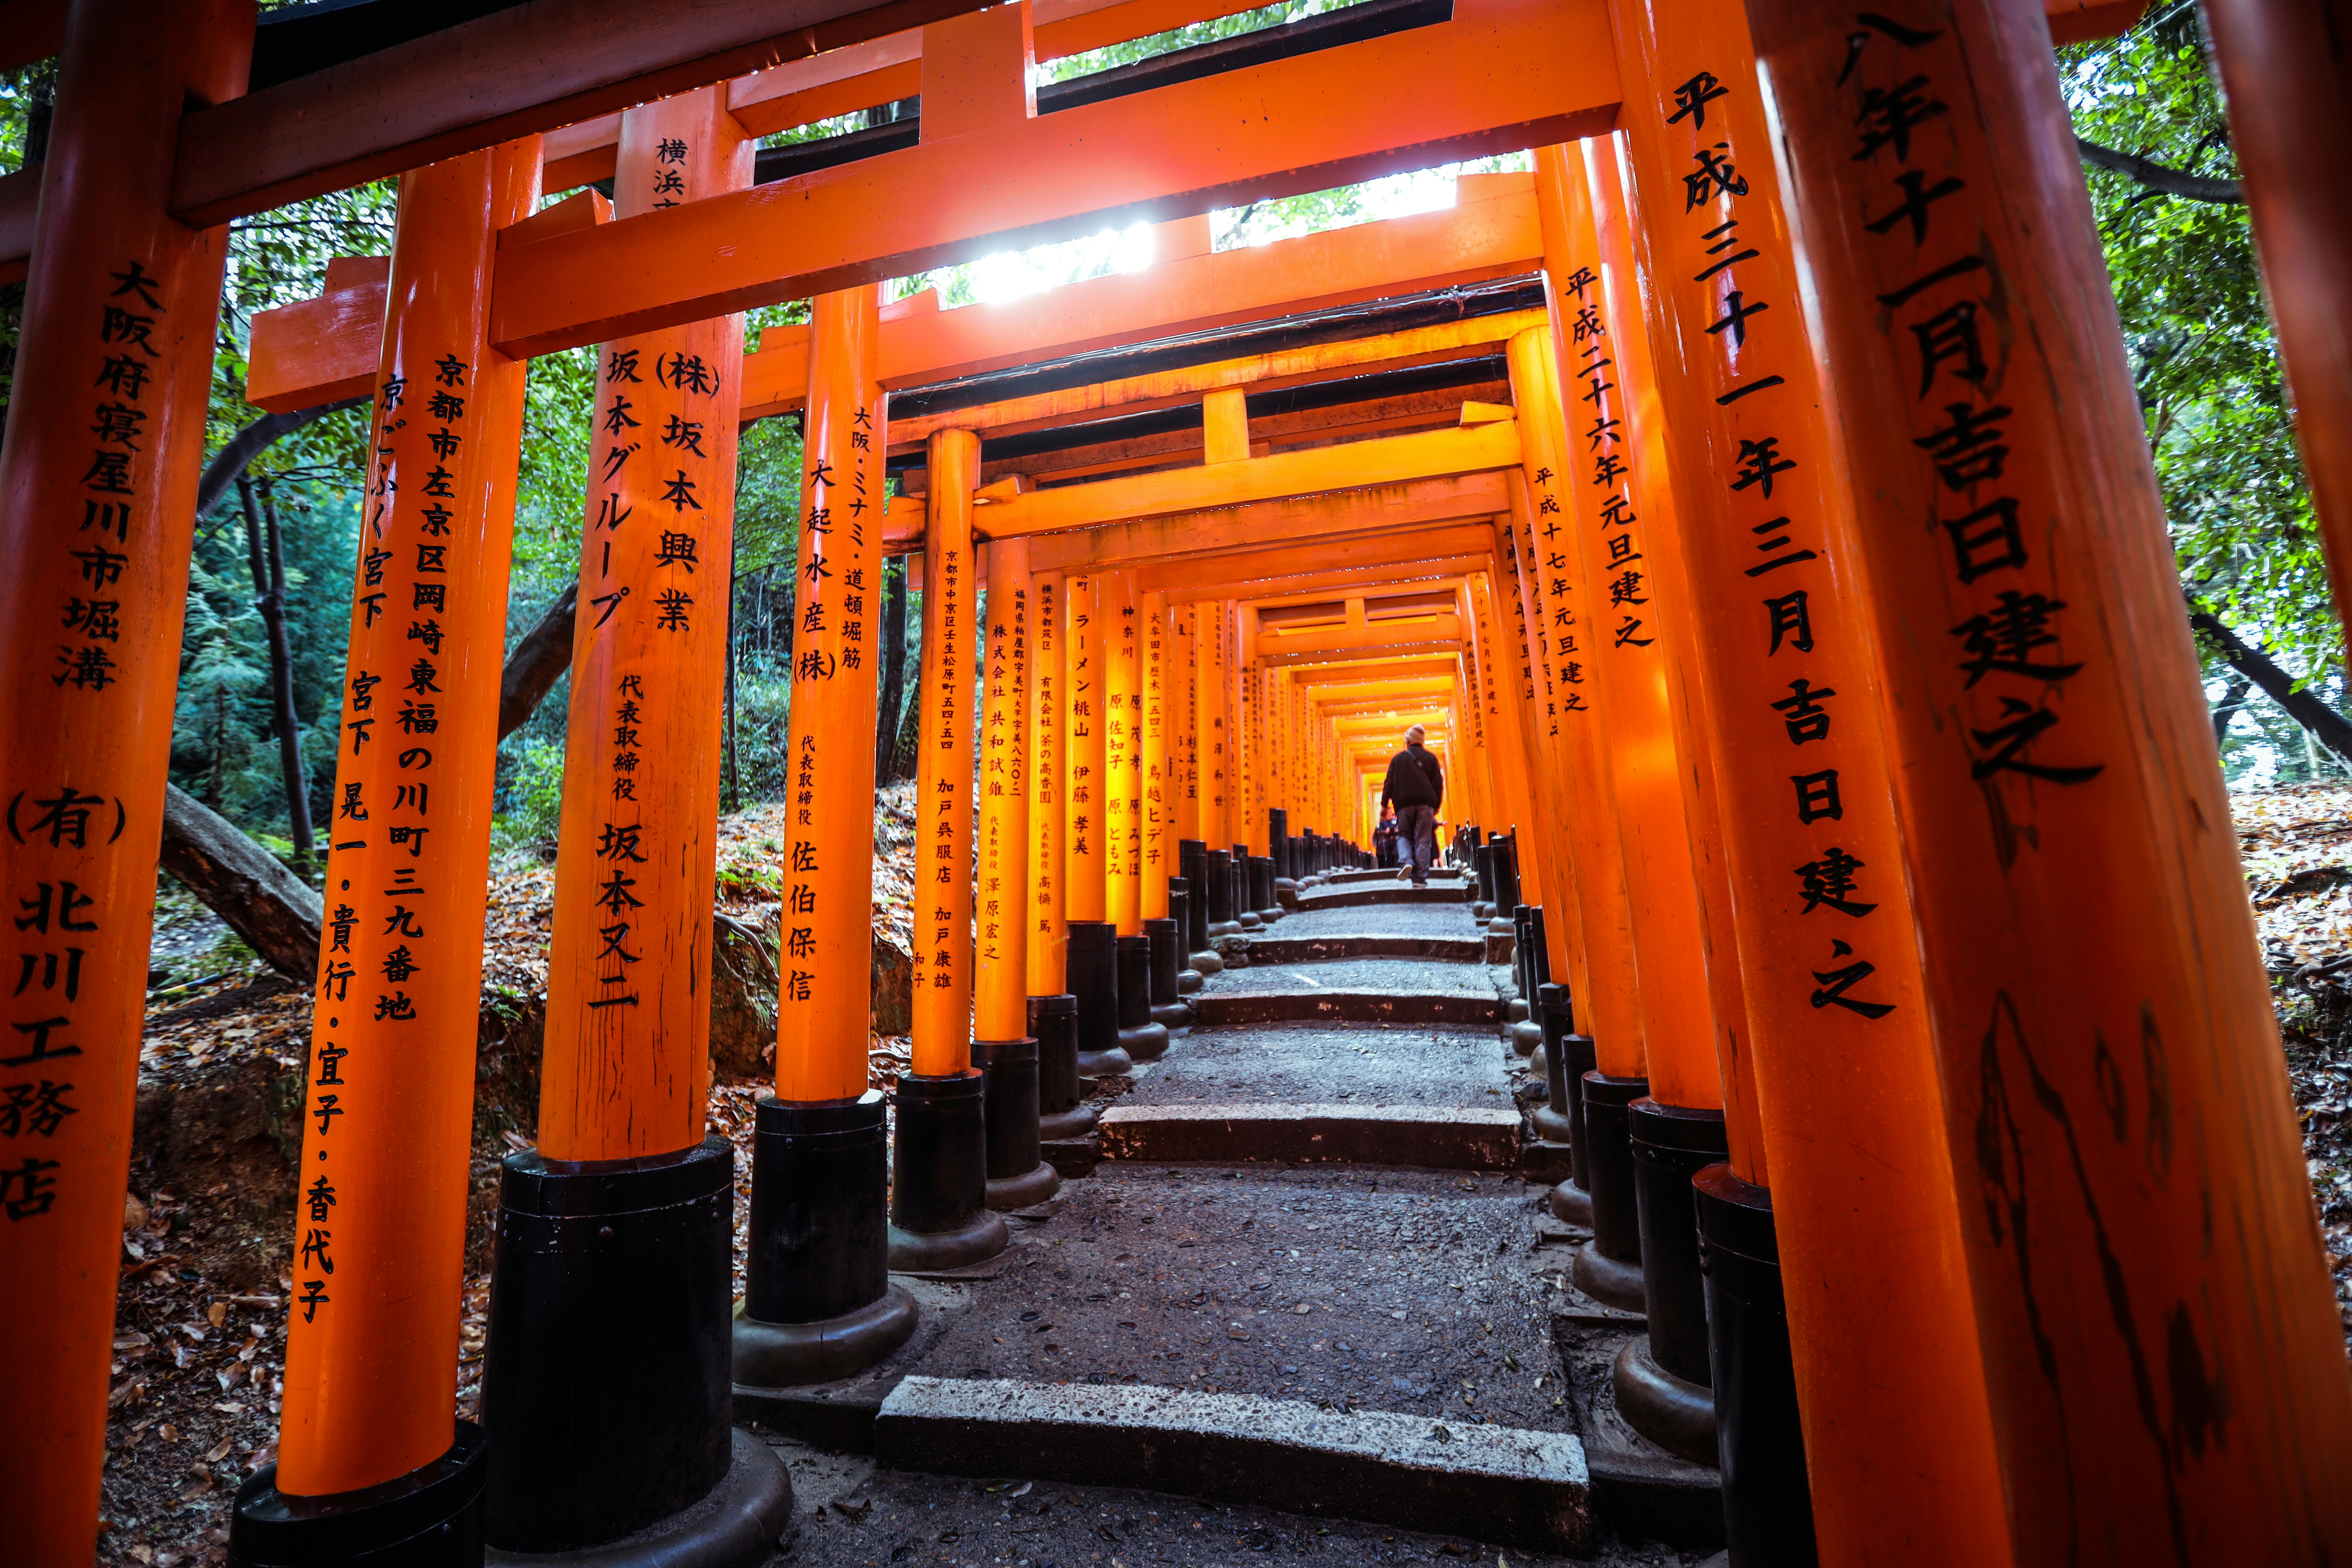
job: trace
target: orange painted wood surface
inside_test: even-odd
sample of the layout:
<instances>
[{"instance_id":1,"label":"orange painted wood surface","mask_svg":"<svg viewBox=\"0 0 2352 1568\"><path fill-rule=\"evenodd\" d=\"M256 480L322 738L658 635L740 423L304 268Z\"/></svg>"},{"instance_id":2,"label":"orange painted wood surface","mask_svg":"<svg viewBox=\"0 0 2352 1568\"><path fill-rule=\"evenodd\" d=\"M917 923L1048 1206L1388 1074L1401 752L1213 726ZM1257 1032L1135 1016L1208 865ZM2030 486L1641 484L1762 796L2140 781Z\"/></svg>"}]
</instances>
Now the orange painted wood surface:
<instances>
[{"instance_id":1,"label":"orange painted wood surface","mask_svg":"<svg viewBox=\"0 0 2352 1568\"><path fill-rule=\"evenodd\" d=\"M1889 738L1939 1060L1944 1116L2017 1562L2053 1564L2095 1549L2119 1561L2232 1556L2281 1564L2342 1561L2352 1549L2352 1492L2339 1483L2352 1444L2352 1385L2273 1013L2157 477L2093 209L2064 137L2064 91L2032 10L1999 0L1898 8L1856 45L1810 5L1754 7L1777 146L1790 157L1790 220L1818 288L1814 318L1848 482L1870 510L1847 547L1886 669ZM1874 229L1867 222L1916 190L1933 205ZM1873 110L1898 92L1909 106L1893 121Z\"/></svg>"},{"instance_id":2,"label":"orange painted wood surface","mask_svg":"<svg viewBox=\"0 0 2352 1568\"><path fill-rule=\"evenodd\" d=\"M669 1153L699 1144L707 1126L713 887L720 749L712 718L724 696L743 320L727 317L600 345L586 470L562 802L537 1135L540 1152L553 1161L618 1160ZM643 211L749 184L753 148L721 107L717 89L703 89L627 111L614 189L621 211ZM568 208L590 213L600 197L586 192L506 232L508 236Z\"/></svg>"},{"instance_id":3,"label":"orange painted wood surface","mask_svg":"<svg viewBox=\"0 0 2352 1568\"><path fill-rule=\"evenodd\" d=\"M1858 506L1828 418L1740 0L1658 0L1621 18L1620 56L1629 82L1624 181L1689 592L1688 632L1704 673L1727 858L1819 1534L1825 1560L2000 1563L2008 1559L1986 1407L1961 1264L1951 1156L1938 1122L1926 995L1885 748L1884 698L1857 574Z\"/></svg>"},{"instance_id":4,"label":"orange painted wood surface","mask_svg":"<svg viewBox=\"0 0 2352 1568\"><path fill-rule=\"evenodd\" d=\"M226 231L187 229L166 216L169 130L190 95L220 100L244 88L247 57L234 0L105 0L82 5L65 49L50 161L13 188L46 184L0 464L0 953L10 979L0 1036L0 1337L10 1361L0 1451L0 1554L30 1563L93 1562L156 875ZM129 33L144 46L128 56L118 46Z\"/></svg>"},{"instance_id":5,"label":"orange painted wood surface","mask_svg":"<svg viewBox=\"0 0 2352 1568\"><path fill-rule=\"evenodd\" d=\"M491 237L535 199L540 155L536 139L436 163L403 178L383 358L372 413L376 458L364 489L326 879L326 921L308 1054L278 1488L295 1496L339 1493L393 1481L441 1457L454 1439L453 1421L497 725L525 366L486 344Z\"/></svg>"},{"instance_id":6,"label":"orange painted wood surface","mask_svg":"<svg viewBox=\"0 0 2352 1568\"><path fill-rule=\"evenodd\" d=\"M978 1041L1020 1040L1030 1035L1026 1018L1028 928L1032 881L1029 872L1029 716L1031 684L1033 588L1024 542L1010 542L990 552L985 605L983 690L977 750L977 858L973 889L974 993L972 1030Z\"/></svg>"},{"instance_id":7,"label":"orange painted wood surface","mask_svg":"<svg viewBox=\"0 0 2352 1568\"><path fill-rule=\"evenodd\" d=\"M912 1070L920 1077L948 1077L972 1068L974 734L971 698L975 684L979 581L971 544L972 492L979 465L979 441L971 432L949 429L932 435L929 459L935 479L924 549L923 612L919 679L912 699L919 710L912 913Z\"/></svg>"},{"instance_id":8,"label":"orange painted wood surface","mask_svg":"<svg viewBox=\"0 0 2352 1568\"><path fill-rule=\"evenodd\" d=\"M1576 23L1599 20L1600 0L1465 0L1453 21L932 142L530 247L500 260L501 345L530 353L972 258L990 250L1088 233L1117 217L1163 218L1362 179L1446 156L1464 157L1571 137L1608 123L1618 94L1607 57L1561 47ZM1412 85L1383 93L1381 80Z\"/></svg>"},{"instance_id":9,"label":"orange painted wood surface","mask_svg":"<svg viewBox=\"0 0 2352 1568\"><path fill-rule=\"evenodd\" d=\"M873 806L878 620L850 616L849 598L876 599L882 590L879 544L886 413L874 371L878 308L876 289L862 288L819 297L814 308L810 353L813 393L805 429L797 574L803 628L796 636L789 765L793 794L783 920L787 948L782 963L777 1094L789 1102L852 1099L866 1092L871 1012Z\"/></svg>"},{"instance_id":10,"label":"orange painted wood surface","mask_svg":"<svg viewBox=\"0 0 2352 1568\"><path fill-rule=\"evenodd\" d=\"M1066 980L1066 852L1065 815L1067 794L1066 652L1067 634L1064 580L1058 572L1035 571L1033 559L1034 634L1029 713L1029 766L1027 992L1031 995L1063 995Z\"/></svg>"}]
</instances>

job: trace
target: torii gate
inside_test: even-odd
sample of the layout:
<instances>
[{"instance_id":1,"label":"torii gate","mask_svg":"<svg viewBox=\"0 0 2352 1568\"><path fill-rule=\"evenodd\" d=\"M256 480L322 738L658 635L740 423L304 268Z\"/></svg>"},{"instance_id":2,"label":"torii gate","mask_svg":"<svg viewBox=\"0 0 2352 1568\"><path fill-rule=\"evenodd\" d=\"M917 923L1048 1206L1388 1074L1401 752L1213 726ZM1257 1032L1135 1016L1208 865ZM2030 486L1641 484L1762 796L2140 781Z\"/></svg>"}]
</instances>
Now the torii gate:
<instances>
[{"instance_id":1,"label":"torii gate","mask_svg":"<svg viewBox=\"0 0 2352 1568\"><path fill-rule=\"evenodd\" d=\"M1132 215L1164 218L1461 155L1539 145L1536 203L1554 321L1511 340L1515 420L1383 439L1381 473L1500 462L1507 517L1483 621L1528 645L1516 673L1527 786L1577 804L1546 900L1577 911L1578 994L1624 1016L1599 1036L1605 1085L1644 1084L1651 1122L1701 1135L1719 1100L1730 1171L1696 1202L1778 1217L1816 1521L1829 1555L1867 1557L1893 1521L1969 1561L2062 1556L2086 1532L2136 1556L2191 1557L2226 1528L2268 1562L2343 1555L2346 1504L2316 1468L2352 1444L2352 1400L2275 1061L2276 1046L2124 370L2070 156L2042 7L1986 0L1849 24L1785 5L1465 3L1445 21L1039 114L1031 7L803 13L787 45L770 7L723 3L679 28L600 0L489 17L247 93L245 19L229 1L74 0L48 165L0 191L31 284L0 501L12 557L0 682L16 926L26 1088L82 1098L5 1172L5 1336L26 1365L0 1494L43 1555L88 1554L114 1229L138 1028L136 996L210 329L226 216L405 166L402 240L390 267L375 388L389 570L451 642L438 840L402 839L443 968L352 1026L323 1015L309 1069L319 1152L359 1142L337 1225L362 1258L420 1235L384 1196L393 1100L363 1076L413 1007L464 1012L488 751L481 650L495 647L521 353L676 333L750 304L821 294L807 341L808 451L846 500L880 498L878 311L864 283ZM689 201L611 221L534 215L544 129L670 92L738 142L730 71L921 23L919 143L761 186L724 159ZM455 1310L368 1315L368 1299L454 1303L454 1275L436 1262L408 1290L310 1291L289 1369L286 1493L322 1518L385 1485L465 1490L476 1454L431 1400L388 1399L363 1441L305 1447L322 1368L364 1374L333 1335L374 1329L381 1364L442 1394ZM845 989L825 985L780 1051L781 1127L866 1138L839 1049ZM1597 599L1621 539L1645 562L1604 658L1563 646L1555 615ZM445 1113L397 1140L424 1159L423 1230L444 1229L463 1133ZM1204 457L1245 467L1246 506L1274 508L1329 459L1235 452L1230 417ZM1001 543L1078 526L1068 492L1014 488ZM865 833L856 769L810 758L814 816ZM865 733L852 680L803 691L809 740ZM1173 517L1223 489L1182 479L1099 480ZM845 578L878 562L878 526L828 554L803 523L804 561ZM863 898L836 858L807 883L836 927ZM980 488L975 460L926 508L926 547ZM1605 423L1578 453L1549 354ZM385 888L404 870L387 841L346 865ZM779 1303L774 1253L754 1257L753 1317ZM807 647L835 673L856 642L835 626ZM94 368L106 395L93 461L81 407ZM1826 921L1869 944L1818 969ZM677 397L722 396L707 348ZM1856 526L1864 501L1913 518L1909 532ZM2290 340L2322 288L2288 277ZM1654 1324L1669 1260L1643 1237ZM1688 1371L1688 1348L1655 1334L1659 1374ZM364 685L346 698L354 734L380 721ZM448 400L428 434L407 396ZM1987 342L1982 315L2032 328Z\"/></svg>"}]
</instances>

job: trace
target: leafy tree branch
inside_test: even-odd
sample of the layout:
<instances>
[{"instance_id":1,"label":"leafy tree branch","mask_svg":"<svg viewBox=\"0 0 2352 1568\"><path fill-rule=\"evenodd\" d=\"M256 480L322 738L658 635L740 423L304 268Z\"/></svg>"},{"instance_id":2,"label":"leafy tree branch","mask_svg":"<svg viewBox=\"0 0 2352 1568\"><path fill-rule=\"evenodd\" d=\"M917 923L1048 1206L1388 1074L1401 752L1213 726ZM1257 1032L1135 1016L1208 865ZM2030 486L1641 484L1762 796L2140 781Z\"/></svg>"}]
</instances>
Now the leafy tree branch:
<instances>
[{"instance_id":1,"label":"leafy tree branch","mask_svg":"<svg viewBox=\"0 0 2352 1568\"><path fill-rule=\"evenodd\" d=\"M2194 201L2237 205L2244 201L2240 180L2199 176L2077 136L2079 154L2087 163L2126 176L2157 192Z\"/></svg>"}]
</instances>

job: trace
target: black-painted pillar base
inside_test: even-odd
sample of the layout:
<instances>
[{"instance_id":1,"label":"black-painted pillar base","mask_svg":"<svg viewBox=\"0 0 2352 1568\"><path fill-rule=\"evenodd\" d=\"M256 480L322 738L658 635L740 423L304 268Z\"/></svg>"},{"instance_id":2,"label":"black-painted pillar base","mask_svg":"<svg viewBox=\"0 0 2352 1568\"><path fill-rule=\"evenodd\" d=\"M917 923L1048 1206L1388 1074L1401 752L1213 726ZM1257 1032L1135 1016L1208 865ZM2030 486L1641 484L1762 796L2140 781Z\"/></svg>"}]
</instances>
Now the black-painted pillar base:
<instances>
[{"instance_id":1,"label":"black-painted pillar base","mask_svg":"<svg viewBox=\"0 0 2352 1568\"><path fill-rule=\"evenodd\" d=\"M747 1293L734 1319L732 1381L751 1388L795 1386L845 1378L879 1362L905 1342L917 1326L918 1310L911 1298L887 1282L887 1151L884 1097L872 1089L855 1099L805 1102L763 1099L757 1107L750 1219L746 1252Z\"/></svg>"},{"instance_id":2,"label":"black-painted pillar base","mask_svg":"<svg viewBox=\"0 0 2352 1568\"><path fill-rule=\"evenodd\" d=\"M1285 917L1276 891L1275 864L1271 856L1249 858L1249 878L1253 903L1262 922L1270 926Z\"/></svg>"},{"instance_id":3,"label":"black-painted pillar base","mask_svg":"<svg viewBox=\"0 0 2352 1568\"><path fill-rule=\"evenodd\" d=\"M1058 1142L1082 1138L1095 1127L1098 1114L1095 1108L1082 1101L1079 1084L1076 997L1068 994L1027 997L1029 1029L1037 1040L1040 1140Z\"/></svg>"},{"instance_id":4,"label":"black-painted pillar base","mask_svg":"<svg viewBox=\"0 0 2352 1568\"><path fill-rule=\"evenodd\" d=\"M1150 1061L1165 1054L1171 1042L1168 1026L1153 1020L1150 994L1151 959L1150 937L1139 935L1116 937L1115 954L1118 1012L1118 1044L1132 1061Z\"/></svg>"},{"instance_id":5,"label":"black-painted pillar base","mask_svg":"<svg viewBox=\"0 0 2352 1568\"><path fill-rule=\"evenodd\" d=\"M1706 1166L1694 1179L1706 1290L1711 1363L1730 1560L1738 1568L1811 1568L1818 1557L1770 1192L1736 1177L1728 1163Z\"/></svg>"},{"instance_id":6,"label":"black-painted pillar base","mask_svg":"<svg viewBox=\"0 0 2352 1568\"><path fill-rule=\"evenodd\" d=\"M1591 1227L1594 1206L1586 1179L1588 1134L1584 1126L1583 1103L1584 1074L1594 1068L1595 1047L1591 1037L1573 1033L1572 1007L1566 988L1554 984L1544 987L1545 994L1559 994L1558 1037L1548 1041L1548 1087L1551 1094L1550 1107L1569 1134L1571 1152L1570 1175L1554 1187L1549 1202L1553 1215L1564 1222Z\"/></svg>"},{"instance_id":7,"label":"black-painted pillar base","mask_svg":"<svg viewBox=\"0 0 2352 1568\"><path fill-rule=\"evenodd\" d=\"M969 1071L937 1077L904 1076L898 1081L895 1158L891 1192L888 1266L895 1272L934 1272L965 1267L996 1256L1010 1243L1005 1220L987 1207L986 1081L982 1072Z\"/></svg>"},{"instance_id":8,"label":"black-painted pillar base","mask_svg":"<svg viewBox=\"0 0 2352 1568\"><path fill-rule=\"evenodd\" d=\"M1591 1199L1593 1240L1580 1251L1572 1277L1578 1288L1602 1303L1633 1313L1647 1310L1642 1270L1642 1238L1629 1137L1630 1103L1648 1093L1646 1079L1612 1079L1595 1069L1582 1075L1582 1102L1587 1156L1586 1184Z\"/></svg>"},{"instance_id":9,"label":"black-painted pillar base","mask_svg":"<svg viewBox=\"0 0 2352 1568\"><path fill-rule=\"evenodd\" d=\"M1149 1019L1173 1030L1189 1026L1192 1021L1192 1008L1181 1000L1178 990L1181 954L1179 920L1173 917L1143 921L1145 937L1149 947ZM1171 891L1171 910L1183 894Z\"/></svg>"},{"instance_id":10,"label":"black-painted pillar base","mask_svg":"<svg viewBox=\"0 0 2352 1568\"><path fill-rule=\"evenodd\" d=\"M460 1419L450 1450L415 1471L376 1486L334 1494L293 1497L276 1490L277 1466L261 1468L237 1489L231 1517L228 1561L236 1568L335 1568L354 1563L392 1568L477 1568L483 1561L488 1446L481 1426Z\"/></svg>"},{"instance_id":11,"label":"black-painted pillar base","mask_svg":"<svg viewBox=\"0 0 2352 1568\"><path fill-rule=\"evenodd\" d=\"M1108 922L1071 921L1067 925L1067 982L1076 1000L1078 1068L1083 1078L1124 1077L1132 1071L1133 1058L1120 1047L1117 964L1116 929Z\"/></svg>"},{"instance_id":12,"label":"black-painted pillar base","mask_svg":"<svg viewBox=\"0 0 2352 1568\"><path fill-rule=\"evenodd\" d=\"M1058 1173L1040 1158L1040 1112L1038 1041L1033 1037L1017 1040L974 1042L986 1071L985 1130L987 1154L986 1205L993 1211L1005 1212L1029 1207L1054 1196L1061 1184Z\"/></svg>"},{"instance_id":13,"label":"black-painted pillar base","mask_svg":"<svg viewBox=\"0 0 2352 1568\"><path fill-rule=\"evenodd\" d=\"M1228 853L1227 864L1231 883L1230 902L1234 921L1244 931L1261 929L1265 923L1257 913L1252 895L1252 858L1244 844L1235 843Z\"/></svg>"},{"instance_id":14,"label":"black-painted pillar base","mask_svg":"<svg viewBox=\"0 0 2352 1568\"><path fill-rule=\"evenodd\" d=\"M1207 889L1207 923L1204 934L1210 939L1238 933L1242 929L1235 917L1230 852L1221 848L1203 848L1203 880Z\"/></svg>"},{"instance_id":15,"label":"black-painted pillar base","mask_svg":"<svg viewBox=\"0 0 2352 1568\"><path fill-rule=\"evenodd\" d=\"M1696 1462L1715 1463L1717 1452L1706 1302L1693 1177L1727 1152L1724 1115L1717 1110L1665 1105L1644 1096L1629 1106L1629 1141L1640 1221L1648 1331L1646 1352L1621 1357L1617 1372L1620 1414L1643 1436Z\"/></svg>"},{"instance_id":16,"label":"black-painted pillar base","mask_svg":"<svg viewBox=\"0 0 2352 1568\"><path fill-rule=\"evenodd\" d=\"M492 1547L512 1552L567 1552L617 1540L691 1508L719 1485L730 1468L730 1316L734 1149L716 1134L691 1149L638 1159L551 1163L531 1149L504 1161L481 1404L489 1437L487 1539Z\"/></svg>"},{"instance_id":17,"label":"black-painted pillar base","mask_svg":"<svg viewBox=\"0 0 2352 1568\"><path fill-rule=\"evenodd\" d=\"M1170 906L1172 927L1171 941L1175 968L1174 990L1179 1002L1202 988L1205 977L1191 961L1192 908L1195 896L1192 890L1197 885L1185 877L1170 879ZM1190 1005L1186 1004L1186 1026L1192 1021Z\"/></svg>"}]
</instances>

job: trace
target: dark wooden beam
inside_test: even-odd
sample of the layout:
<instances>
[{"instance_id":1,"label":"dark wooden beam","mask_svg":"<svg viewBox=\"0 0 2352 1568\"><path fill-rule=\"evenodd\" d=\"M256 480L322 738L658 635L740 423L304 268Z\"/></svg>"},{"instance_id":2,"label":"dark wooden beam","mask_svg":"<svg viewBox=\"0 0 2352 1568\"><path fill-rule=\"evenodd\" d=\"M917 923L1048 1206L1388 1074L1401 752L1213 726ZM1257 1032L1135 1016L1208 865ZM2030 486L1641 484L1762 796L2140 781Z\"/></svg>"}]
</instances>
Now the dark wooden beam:
<instances>
[{"instance_id":1,"label":"dark wooden beam","mask_svg":"<svg viewBox=\"0 0 2352 1568\"><path fill-rule=\"evenodd\" d=\"M56 55L61 47L68 0L0 0L0 70L14 70Z\"/></svg>"}]
</instances>

